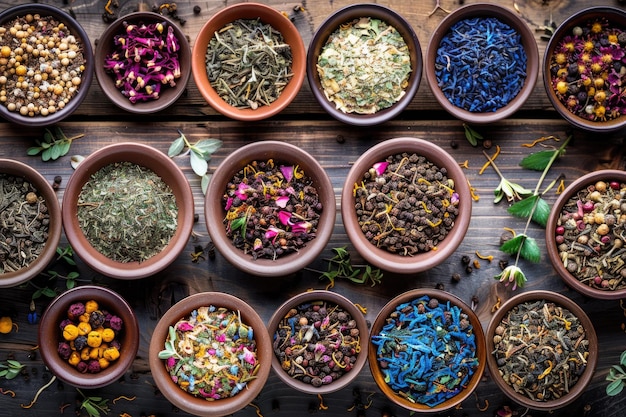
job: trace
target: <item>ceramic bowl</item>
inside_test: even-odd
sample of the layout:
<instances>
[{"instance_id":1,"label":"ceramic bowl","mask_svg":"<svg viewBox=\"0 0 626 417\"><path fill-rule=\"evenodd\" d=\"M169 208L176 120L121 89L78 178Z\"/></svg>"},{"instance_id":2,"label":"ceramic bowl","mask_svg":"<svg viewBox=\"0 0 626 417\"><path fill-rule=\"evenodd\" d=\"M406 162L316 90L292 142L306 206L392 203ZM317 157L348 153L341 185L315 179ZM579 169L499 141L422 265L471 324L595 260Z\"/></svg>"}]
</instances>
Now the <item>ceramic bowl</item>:
<instances>
[{"instance_id":1,"label":"ceramic bowl","mask_svg":"<svg viewBox=\"0 0 626 417\"><path fill-rule=\"evenodd\" d=\"M174 405L184 411L198 416L217 417L232 414L246 406L256 398L262 390L270 372L272 352L270 338L264 323L254 308L238 298L228 294L215 292L206 292L192 295L173 305L161 318L157 324L152 335L149 350L149 364L152 375L157 386L163 395ZM232 397L210 401L195 396L183 390L174 382L166 369L164 361L158 357L159 352L163 350L170 326L174 326L178 321L189 316L196 308L213 306L231 311L240 312L242 322L252 328L257 350L258 369L255 379L251 380L244 389Z\"/></svg>"},{"instance_id":2,"label":"ceramic bowl","mask_svg":"<svg viewBox=\"0 0 626 417\"><path fill-rule=\"evenodd\" d=\"M370 330L370 342L368 348L368 357L370 369L376 383L385 396L394 403L412 412L419 413L437 413L457 406L470 396L479 384L486 365L486 352L484 334L479 318L469 306L457 297L447 292L434 289L416 289L401 294L389 301L379 312ZM407 307L413 303L415 309L423 297L438 300L444 311L449 311L455 307L460 309L460 314L465 314L472 328L471 332L462 332L466 335L473 335L475 339L475 350L473 355L469 355L465 359L475 358L477 363L473 370L472 376L463 384L463 388L457 394L434 406L430 406L416 399L412 401L398 394L386 381L385 370L379 361L379 347L387 331L382 328L388 324L388 319L400 305ZM413 328L412 334L423 333L428 335L428 327L420 321ZM438 344L431 338L423 342L428 346L437 348ZM419 355L426 361L428 354ZM456 318L460 324L462 315ZM411 327L407 325L402 327L406 329ZM415 366L421 366L416 361ZM395 325L401 325L400 321Z\"/></svg>"},{"instance_id":3,"label":"ceramic bowl","mask_svg":"<svg viewBox=\"0 0 626 417\"><path fill-rule=\"evenodd\" d=\"M142 278L153 275L167 267L178 257L187 244L193 225L194 210L193 195L186 177L177 165L165 154L150 146L136 143L119 143L103 147L85 158L78 166L68 181L64 194L62 214L65 233L70 244L78 256L91 268L104 275L115 278L128 280ZM82 189L91 176L104 167L117 162L130 162L149 169L159 176L171 189L178 205L177 230L167 245L161 252L142 262L117 262L97 251L88 241L79 224L77 203Z\"/></svg>"},{"instance_id":4,"label":"ceramic bowl","mask_svg":"<svg viewBox=\"0 0 626 417\"><path fill-rule=\"evenodd\" d=\"M418 90L421 79L423 66L421 49L419 41L410 23L390 8L377 4L354 4L342 8L331 14L320 26L316 31L310 43L307 55L307 78L313 94L318 102L326 112L339 121L356 126L367 126L380 124L396 117L408 106ZM407 46L410 59L411 70L404 88L404 95L392 105L371 114L365 114L354 112L345 112L339 109L335 103L329 100L325 94L318 70L318 59L328 41L329 37L341 26L352 21L367 17L380 20L390 26L394 27L402 37Z\"/></svg>"},{"instance_id":5,"label":"ceramic bowl","mask_svg":"<svg viewBox=\"0 0 626 417\"><path fill-rule=\"evenodd\" d=\"M137 319L133 310L123 297L111 290L103 287L87 285L74 288L63 293L53 300L49 305L42 316L38 331L39 347L44 364L49 368L51 372L61 380L77 388L93 389L103 387L119 380L132 365L138 351L140 337ZM97 373L82 373L60 356L58 352L59 344L64 341L60 325L68 316L68 308L75 303L85 303L91 300L97 301L100 310L104 310L122 319L122 330L114 337L121 345L119 350L120 356L106 368Z\"/></svg>"},{"instance_id":6,"label":"ceramic bowl","mask_svg":"<svg viewBox=\"0 0 626 417\"><path fill-rule=\"evenodd\" d=\"M593 377L598 358L598 340L592 323L581 307L564 295L548 291L537 290L518 294L505 302L496 312L493 316L486 331L487 363L488 368L492 378L498 387L512 400L516 403L532 409L547 411L555 410L571 403L583 393ZM496 343L494 343L494 336L497 336L496 330L503 320L513 308L525 303L533 303L543 301L554 304L568 310L577 317L584 330L589 343L589 354L586 358L586 367L575 384L569 387L569 392L557 399L544 401L534 400L527 396L514 390L501 376L498 366ZM539 374L543 373L545 365L536 363L537 369L541 366ZM519 357L525 352L520 352L511 357Z\"/></svg>"},{"instance_id":7,"label":"ceramic bowl","mask_svg":"<svg viewBox=\"0 0 626 417\"><path fill-rule=\"evenodd\" d=\"M601 299L621 299L626 297L626 286L621 285L621 289L611 289L611 286L603 287L603 282L610 279L599 279L597 283L590 279L583 282L584 277L579 280L578 276L583 276L578 271L570 272L566 266L564 258L568 255L560 250L559 246L564 243L560 240L567 237L565 245L571 245L578 233L576 228L578 219L578 207L567 203L571 199L578 199L583 203L590 201L592 196L587 190L595 191L595 184L600 181L607 185L614 181L621 185L622 196L626 191L626 172L619 170L599 170L584 175L576 180L560 194L550 213L546 228L546 246L549 258L554 268L566 284L577 291L590 297ZM614 248L612 253L619 256L618 250L622 250L624 240L618 236L623 235L626 219L624 209L618 206L616 210L607 210L605 214L613 214L616 218L616 224L611 226L612 231L604 235L598 235L599 225L582 222L585 231L582 235L588 236L588 241L584 243L589 246L597 245L598 255L590 259L600 259L612 249L617 241L619 246ZM622 268L621 273L608 274L610 278L626 280L626 269ZM571 213L570 226L564 216L564 212ZM594 242L593 238L600 242L607 237L608 241L602 244ZM620 189L615 189L614 193L620 200ZM575 263L575 259L569 259L567 263ZM557 228L563 228L558 231L563 233L557 233Z\"/></svg>"},{"instance_id":8,"label":"ceramic bowl","mask_svg":"<svg viewBox=\"0 0 626 417\"><path fill-rule=\"evenodd\" d=\"M445 17L432 34L429 41L425 61L425 74L433 94L442 107L453 116L468 123L485 124L504 119L512 115L523 105L534 89L538 75L539 65L539 54L534 34L521 17L509 9L495 4L477 3L460 7ZM473 18L494 18L508 25L518 33L527 58L525 71L526 75L523 85L515 97L496 110L483 112L471 111L469 105L461 105L453 103L442 90L440 81L436 73L437 58L442 40L449 33L452 26L459 22ZM486 67L491 73L495 64L489 64ZM469 40L466 44L470 45L473 41ZM478 64L473 64L474 69ZM446 87L451 83L446 82ZM454 74L454 70L449 73Z\"/></svg>"},{"instance_id":9,"label":"ceramic bowl","mask_svg":"<svg viewBox=\"0 0 626 417\"><path fill-rule=\"evenodd\" d=\"M545 50L543 62L543 78L544 86L551 103L560 115L573 126L589 131L600 133L618 131L626 126L626 100L622 94L618 103L614 103L610 96L620 97L611 93L611 87L619 89L619 86L624 84L624 76L618 77L619 70L615 70L612 64L602 64L609 66L609 71L603 70L607 75L602 77L604 86L595 88L594 98L598 92L604 91L606 99L603 106L598 105L596 100L588 97L589 101L585 98L584 102L592 105L591 113L588 117L581 100L573 100L574 108L567 107L570 96L577 95L581 92L587 93L580 74L577 70L572 77L565 69L565 76L561 78L559 70L561 66L557 63L555 53L559 51L565 38L573 36L575 28L582 29L585 33L580 37L574 37L576 43L582 45L589 32L590 24L599 19L610 26L626 32L626 10L603 6L586 8L569 17L559 26L551 37ZM596 120L596 112L599 107L603 107L605 116L609 114L612 106L621 110L619 117L604 120L600 117ZM564 95L557 91L558 81L565 81L568 85ZM626 49L624 45L617 44L615 50L624 53ZM594 48L590 55L600 56L604 53ZM584 74L590 73L588 68Z\"/></svg>"},{"instance_id":10,"label":"ceramic bowl","mask_svg":"<svg viewBox=\"0 0 626 417\"><path fill-rule=\"evenodd\" d=\"M78 69L78 74L71 75L68 71L59 70L59 76L66 74L72 77L76 76L80 78L80 84L73 95L61 109L57 103L55 107L56 111L43 115L39 112L32 116L20 114L19 109L10 112L5 103L0 103L0 116L13 123L26 126L42 126L55 124L71 115L80 105L86 96L93 79L94 64L92 47L86 32L76 20L64 11L56 7L44 4L34 4L30 3L15 6L0 12L0 26L9 25L14 19L28 15L39 15L43 18L50 17L63 24L76 39L84 58L83 70ZM28 71L40 66L39 58L31 56L25 66ZM46 81L33 81L37 87L43 86ZM0 76L4 71L5 64L0 64ZM10 80L16 75L7 75ZM70 66L78 66L70 62ZM29 76L28 72L24 75Z\"/></svg>"},{"instance_id":11,"label":"ceramic bowl","mask_svg":"<svg viewBox=\"0 0 626 417\"><path fill-rule=\"evenodd\" d=\"M0 287L10 287L18 285L27 281L36 276L46 268L56 255L56 250L60 240L62 230L61 211L57 196L49 182L35 169L21 162L9 159L0 159L0 174L4 174L23 179L32 184L44 201L48 210L49 219L48 236L46 243L38 257L26 267L10 272L0 273Z\"/></svg>"},{"instance_id":12,"label":"ceramic bowl","mask_svg":"<svg viewBox=\"0 0 626 417\"><path fill-rule=\"evenodd\" d=\"M421 139L409 137L403 137L386 140L374 146L361 155L353 165L348 174L344 184L341 196L341 208L342 220L349 239L359 254L369 263L383 270L403 274L409 274L425 271L438 265L451 255L461 243L467 231L471 217L472 201L468 184L463 172L455 160L444 150L438 146ZM436 166L447 169L447 178L454 180L454 190L458 195L458 214L450 231L436 247L436 250L429 250L417 253L412 256L404 256L397 253L393 253L372 243L363 231L358 219L355 204L355 185L361 184L364 174L372 169L373 165L386 160L388 156L405 153L414 153L425 158Z\"/></svg>"},{"instance_id":13,"label":"ceramic bowl","mask_svg":"<svg viewBox=\"0 0 626 417\"><path fill-rule=\"evenodd\" d=\"M267 277L286 276L298 271L314 261L323 250L331 237L335 223L336 205L333 186L328 176L318 161L305 151L291 144L275 141L260 141L245 146L232 152L215 170L207 190L205 204L205 215L208 231L217 249L232 265L243 271L252 275ZM318 193L319 199L323 207L317 227L316 236L296 252L282 255L275 259L258 257L255 261L252 255L234 246L232 239L228 237L224 221L227 212L222 198L225 194L229 183L236 174L253 161L266 161L272 158L276 165L298 165L311 180Z\"/></svg>"},{"instance_id":14,"label":"ceramic bowl","mask_svg":"<svg viewBox=\"0 0 626 417\"><path fill-rule=\"evenodd\" d=\"M192 75L201 94L211 107L223 115L236 120L245 121L257 121L271 117L279 113L287 107L297 95L304 80L306 69L306 50L300 34L294 24L279 11L269 6L258 3L241 3L226 7L214 14L203 26L196 37L192 52ZM263 23L270 25L281 34L285 42L291 48L292 62L291 72L294 74L276 100L269 105L261 105L255 109L234 107L226 102L211 85L208 78L206 64L206 55L209 44L215 33L234 21L238 19L258 19Z\"/></svg>"},{"instance_id":15,"label":"ceramic bowl","mask_svg":"<svg viewBox=\"0 0 626 417\"><path fill-rule=\"evenodd\" d=\"M272 368L278 377L288 386L306 394L321 395L338 391L346 387L357 377L367 360L366 348L369 334L367 323L363 314L351 301L338 293L322 290L316 290L299 294L284 302L275 312L269 320L268 327L270 338L276 341L276 334L282 321L287 317L291 317L290 311L304 305L314 304L331 306L338 306L349 315L355 322L356 327L359 331L359 340L358 344L360 353L356 355L356 361L350 365L351 369L340 377L329 383L316 387L311 384L290 376L288 372L282 368L282 363L275 352L272 356ZM322 343L314 336L310 339L310 343ZM341 334L348 335L351 330L343 330ZM343 369L347 365L342 361ZM298 325L299 330L303 328Z\"/></svg>"},{"instance_id":16,"label":"ceramic bowl","mask_svg":"<svg viewBox=\"0 0 626 417\"><path fill-rule=\"evenodd\" d=\"M149 114L163 110L175 103L185 90L191 74L191 50L185 35L179 27L172 19L153 12L139 11L125 16L116 20L107 27L98 40L95 50L95 74L100 87L109 100L118 107L129 112L139 114ZM144 101L131 102L116 85L116 77L104 67L107 60L117 49L115 43L116 37L125 34L128 25L152 25L158 23L163 24L164 30L158 38L165 39L168 34L168 28L172 28L174 36L178 42L179 48L176 52L181 77L173 79L174 85L170 86L169 82L163 83L158 80L152 80L148 84L160 84L161 89L158 99L151 99ZM154 75L166 76L168 69L163 68ZM120 58L115 61L126 62ZM166 50L166 46L161 49Z\"/></svg>"}]
</instances>

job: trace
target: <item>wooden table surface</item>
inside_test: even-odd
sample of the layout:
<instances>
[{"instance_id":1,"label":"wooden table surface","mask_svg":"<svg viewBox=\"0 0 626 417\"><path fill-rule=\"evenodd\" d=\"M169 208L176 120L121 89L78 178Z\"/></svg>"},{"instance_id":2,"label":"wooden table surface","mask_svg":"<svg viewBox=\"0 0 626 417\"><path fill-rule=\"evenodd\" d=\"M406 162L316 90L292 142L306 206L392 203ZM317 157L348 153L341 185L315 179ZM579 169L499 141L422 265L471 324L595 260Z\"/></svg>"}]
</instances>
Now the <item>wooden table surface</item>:
<instances>
[{"instance_id":1,"label":"wooden table surface","mask_svg":"<svg viewBox=\"0 0 626 417\"><path fill-rule=\"evenodd\" d=\"M243 123L224 118L206 104L191 80L185 95L172 107L152 116L137 117L117 109L102 94L95 80L87 97L76 113L59 125L67 135L85 134L73 144L69 154L87 155L104 145L126 141L145 143L165 152L181 130L193 141L208 137L220 138L225 143L209 163L212 171L229 153L247 143L264 140L281 140L296 144L318 159L331 177L339 210L339 195L351 163L370 146L392 137L409 136L425 138L447 150L460 164L467 160L465 174L481 199L473 203L473 216L468 233L460 247L446 262L426 272L405 277L386 273L382 284L374 288L339 281L333 290L368 308L366 318L372 322L380 308L393 297L409 289L434 287L438 283L468 303L477 296L476 310L485 329L498 296L504 301L515 294L492 278L500 271L496 262L481 261L481 268L467 275L460 260L463 255L474 257L475 250L502 260L508 257L499 251L499 238L505 226L522 232L525 222L508 216L506 203L494 205L492 192L500 180L491 168L479 176L479 170L485 161L481 147L472 147L465 139L461 122L452 118L436 103L425 78L410 106L397 119L376 127L358 128L342 124L327 116L314 99L306 82L295 101L283 113L265 122ZM160 316L174 303L188 295L205 291L219 291L236 295L252 305L266 321L284 300L307 289L323 289L327 283L318 278L333 247L347 246L355 263L363 262L348 241L338 212L334 234L322 255L306 269L290 277L262 280L238 271L217 252L215 259L192 264L190 255L195 245L208 243L200 184L185 160L176 159L192 186L199 221L193 226L198 240L190 240L179 260L157 276L134 281L120 281L100 276L79 261L80 284L95 283L109 287L123 295L137 312L141 331L140 350L130 371L116 384L88 393L107 399L111 416L179 416L187 414L174 408L156 389L148 365L148 348L152 331ZM500 392L486 372L474 396L441 416L489 416L507 404L520 415L621 416L626 415L626 394L607 398L605 376L626 347L625 314L618 301L592 300L566 287L551 266L545 252L544 230L533 225L528 233L537 239L543 252L540 264L521 263L530 281L518 292L541 289L561 293L581 304L596 326L601 354L593 381L583 395L573 404L550 413L527 410L512 402ZM564 157L558 160L548 176L552 179L563 173L566 185L587 172L603 168L625 169L624 132L599 136L572 129L557 114L548 101L540 76L533 93L520 112L507 120L476 129L503 149L497 163L507 178L533 189L539 174L519 168L518 161L535 150L520 146L543 136L574 137ZM47 416L80 414L76 406L79 395L74 388L57 382L44 391L31 409L22 408L51 377L37 354L37 325L28 324L29 303L36 287L27 285L0 291L0 314L12 316L20 330L0 335L0 362L12 357L26 365L24 373L12 380L0 379L0 415ZM321 410L319 398L289 389L273 373L254 404L239 411L236 416L298 416L310 413L329 415L406 416L410 413L391 404L376 387L367 365L347 389L322 397L326 410ZM19 127L0 121L0 156L25 162L37 168L51 183L56 175L63 177L57 198L62 199L64 187L73 171L68 156L44 164L39 157L28 157L25 150L42 136L43 128ZM558 24L576 11L598 3L624 8L620 1L521 0L498 2L520 13L535 32L541 57L546 46L539 27L551 20ZM316 28L331 12L355 1L338 0L291 2L268 0L263 2L291 15L307 46ZM392 0L383 2L407 18L414 27L425 53L430 34L447 13L438 8L431 16L436 0L407 1ZM94 44L107 25L102 19L106 0L42 0L74 13ZM179 16L187 20L182 28L192 43L200 27L212 13L234 2L213 0L193 1L177 1ZM441 0L441 6L450 11L475 1ZM134 10L138 3L121 1L117 12L123 14ZM42 296L35 301L35 311L41 314L51 299ZM24 1L0 0L1 10ZM452 283L451 274L460 272L461 282ZM552 204L558 195L551 191L545 198ZM201 8L200 15L192 13L195 5ZM63 282L58 282L55 289L63 290ZM60 246L68 245L64 236Z\"/></svg>"}]
</instances>

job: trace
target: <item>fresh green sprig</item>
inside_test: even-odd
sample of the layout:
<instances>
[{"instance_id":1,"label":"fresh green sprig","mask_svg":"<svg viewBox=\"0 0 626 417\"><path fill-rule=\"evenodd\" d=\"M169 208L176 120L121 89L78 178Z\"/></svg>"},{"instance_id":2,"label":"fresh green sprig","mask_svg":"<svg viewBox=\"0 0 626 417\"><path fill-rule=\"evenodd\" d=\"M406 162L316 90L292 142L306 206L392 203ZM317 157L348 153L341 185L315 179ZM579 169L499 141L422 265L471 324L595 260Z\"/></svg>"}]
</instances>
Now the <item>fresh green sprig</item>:
<instances>
[{"instance_id":1,"label":"fresh green sprig","mask_svg":"<svg viewBox=\"0 0 626 417\"><path fill-rule=\"evenodd\" d=\"M6 360L7 361L0 362L0 378L5 378L8 380L12 379L19 375L21 371L25 366L18 361L10 359Z\"/></svg>"},{"instance_id":2,"label":"fresh green sprig","mask_svg":"<svg viewBox=\"0 0 626 417\"><path fill-rule=\"evenodd\" d=\"M100 417L102 413L106 415L110 410L108 404L108 399L103 399L102 397L92 396L88 396L83 393L79 388L77 390L83 398L81 405L81 409L85 409L90 417Z\"/></svg>"},{"instance_id":3,"label":"fresh green sprig","mask_svg":"<svg viewBox=\"0 0 626 417\"><path fill-rule=\"evenodd\" d=\"M158 353L158 358L164 360L172 357L176 357L180 358L180 356L177 352L175 346L177 339L176 331L173 326L169 326L168 335L169 333L169 339L165 343L165 348Z\"/></svg>"},{"instance_id":4,"label":"fresh green sprig","mask_svg":"<svg viewBox=\"0 0 626 417\"><path fill-rule=\"evenodd\" d=\"M42 139L37 139L36 142L38 146L34 146L27 149L27 154L31 156L37 155L41 153L41 157L42 161L55 160L67 154L73 141L84 136L84 134L80 134L69 138L65 135L61 128L57 127L50 129L46 128Z\"/></svg>"},{"instance_id":5,"label":"fresh green sprig","mask_svg":"<svg viewBox=\"0 0 626 417\"><path fill-rule=\"evenodd\" d=\"M620 356L620 361L619 365L614 365L609 369L609 373L606 378L607 381L610 381L606 388L606 394L610 396L615 396L621 393L626 385L626 349Z\"/></svg>"},{"instance_id":6,"label":"fresh green sprig","mask_svg":"<svg viewBox=\"0 0 626 417\"><path fill-rule=\"evenodd\" d=\"M201 189L205 195L211 177L208 173L208 162L211 158L211 155L219 149L222 145L222 140L209 138L200 140L194 143L190 143L184 134L178 129L180 135L177 139L173 141L168 150L168 156L172 158L181 155L186 147L190 160L190 165L195 174L201 177Z\"/></svg>"},{"instance_id":7,"label":"fresh green sprig","mask_svg":"<svg viewBox=\"0 0 626 417\"><path fill-rule=\"evenodd\" d=\"M463 125L465 136L469 143L473 146L477 146L479 139L481 142L485 138L478 132L472 128L468 125L464 123Z\"/></svg>"},{"instance_id":8,"label":"fresh green sprig","mask_svg":"<svg viewBox=\"0 0 626 417\"><path fill-rule=\"evenodd\" d=\"M360 284L371 283L372 287L382 282L383 274L380 269L374 268L369 265L353 265L350 259L350 255L345 246L343 247L332 248L334 256L327 260L328 264L328 270L320 275L319 279L328 279L330 283L327 288L332 288L335 284L335 279L347 279L355 283Z\"/></svg>"}]
</instances>

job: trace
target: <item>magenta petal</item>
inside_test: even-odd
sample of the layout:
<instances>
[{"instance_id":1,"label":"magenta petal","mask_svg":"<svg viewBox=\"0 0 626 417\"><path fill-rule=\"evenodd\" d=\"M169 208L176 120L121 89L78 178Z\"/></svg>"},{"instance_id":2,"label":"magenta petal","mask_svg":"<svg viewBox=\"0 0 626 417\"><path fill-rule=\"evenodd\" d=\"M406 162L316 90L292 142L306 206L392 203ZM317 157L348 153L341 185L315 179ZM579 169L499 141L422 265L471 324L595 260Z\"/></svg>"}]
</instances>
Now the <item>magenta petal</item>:
<instances>
[{"instance_id":1,"label":"magenta petal","mask_svg":"<svg viewBox=\"0 0 626 417\"><path fill-rule=\"evenodd\" d=\"M276 201L276 205L281 208L285 208L289 200L289 197L285 196L280 196L282 197L277 197L275 201Z\"/></svg>"},{"instance_id":2,"label":"magenta petal","mask_svg":"<svg viewBox=\"0 0 626 417\"><path fill-rule=\"evenodd\" d=\"M245 200L247 199L247 195L245 191L246 189L250 188L247 184L243 183L239 183L237 190L236 192L235 190L235 195L241 199L241 200Z\"/></svg>"},{"instance_id":3,"label":"magenta petal","mask_svg":"<svg viewBox=\"0 0 626 417\"><path fill-rule=\"evenodd\" d=\"M229 197L226 202L225 209L227 212L232 207L233 199L232 197Z\"/></svg>"},{"instance_id":4,"label":"magenta petal","mask_svg":"<svg viewBox=\"0 0 626 417\"><path fill-rule=\"evenodd\" d=\"M284 211L280 211L278 215L279 219L280 222L284 225L291 225L291 224L290 220L292 215L290 212Z\"/></svg>"},{"instance_id":5,"label":"magenta petal","mask_svg":"<svg viewBox=\"0 0 626 417\"><path fill-rule=\"evenodd\" d=\"M281 166L280 169L284 177L286 182L290 182L293 177L294 170L293 166Z\"/></svg>"},{"instance_id":6,"label":"magenta petal","mask_svg":"<svg viewBox=\"0 0 626 417\"><path fill-rule=\"evenodd\" d=\"M271 225L265 233L265 238L267 239L271 239L278 235L281 231L281 230Z\"/></svg>"},{"instance_id":7,"label":"magenta petal","mask_svg":"<svg viewBox=\"0 0 626 417\"><path fill-rule=\"evenodd\" d=\"M389 164L388 162L378 162L373 165L373 167L376 172L379 176L383 174Z\"/></svg>"},{"instance_id":8,"label":"magenta petal","mask_svg":"<svg viewBox=\"0 0 626 417\"><path fill-rule=\"evenodd\" d=\"M313 225L309 222L305 221L304 222L300 222L292 225L292 232L295 233L304 233L309 232L312 226Z\"/></svg>"},{"instance_id":9,"label":"magenta petal","mask_svg":"<svg viewBox=\"0 0 626 417\"><path fill-rule=\"evenodd\" d=\"M295 191L292 186L285 188L285 190L288 194L295 195Z\"/></svg>"}]
</instances>

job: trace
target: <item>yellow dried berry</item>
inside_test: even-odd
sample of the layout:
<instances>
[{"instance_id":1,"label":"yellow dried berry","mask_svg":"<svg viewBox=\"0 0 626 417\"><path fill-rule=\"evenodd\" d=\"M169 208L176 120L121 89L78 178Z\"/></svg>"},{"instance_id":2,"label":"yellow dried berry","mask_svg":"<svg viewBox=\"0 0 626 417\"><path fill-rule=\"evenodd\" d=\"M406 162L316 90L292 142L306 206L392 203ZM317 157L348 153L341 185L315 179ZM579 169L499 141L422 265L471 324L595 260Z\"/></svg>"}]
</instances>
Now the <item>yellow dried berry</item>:
<instances>
[{"instance_id":1,"label":"yellow dried berry","mask_svg":"<svg viewBox=\"0 0 626 417\"><path fill-rule=\"evenodd\" d=\"M10 57L11 53L12 52L10 47L5 45L0 49L0 54L1 56L6 58Z\"/></svg>"},{"instance_id":2,"label":"yellow dried berry","mask_svg":"<svg viewBox=\"0 0 626 417\"><path fill-rule=\"evenodd\" d=\"M76 366L81 360L80 354L76 351L73 351L70 355L68 362L69 363L73 366Z\"/></svg>"},{"instance_id":3,"label":"yellow dried berry","mask_svg":"<svg viewBox=\"0 0 626 417\"><path fill-rule=\"evenodd\" d=\"M88 346L93 347L99 347L102 343L102 337L100 333L96 331L91 331L87 336L87 342Z\"/></svg>"},{"instance_id":4,"label":"yellow dried berry","mask_svg":"<svg viewBox=\"0 0 626 417\"><path fill-rule=\"evenodd\" d=\"M11 318L7 316L5 316L0 318L0 333L5 334L7 334L11 332L14 326L14 325Z\"/></svg>"},{"instance_id":5,"label":"yellow dried berry","mask_svg":"<svg viewBox=\"0 0 626 417\"><path fill-rule=\"evenodd\" d=\"M105 342L111 342L115 337L115 333L112 329L108 328L105 329L104 328L101 334L102 338L102 340Z\"/></svg>"},{"instance_id":6,"label":"yellow dried berry","mask_svg":"<svg viewBox=\"0 0 626 417\"><path fill-rule=\"evenodd\" d=\"M86 347L82 349L80 353L80 356L83 361L86 361L90 359L90 351L89 347Z\"/></svg>"},{"instance_id":7,"label":"yellow dried berry","mask_svg":"<svg viewBox=\"0 0 626 417\"><path fill-rule=\"evenodd\" d=\"M90 300L85 303L85 312L89 314L99 309L98 303L94 300Z\"/></svg>"},{"instance_id":8,"label":"yellow dried berry","mask_svg":"<svg viewBox=\"0 0 626 417\"><path fill-rule=\"evenodd\" d=\"M15 71L16 75L21 76L26 75L27 71L27 70L26 66L22 65L20 65L16 67Z\"/></svg>"},{"instance_id":9,"label":"yellow dried berry","mask_svg":"<svg viewBox=\"0 0 626 417\"><path fill-rule=\"evenodd\" d=\"M114 361L118 359L120 355L119 350L115 347L109 347L104 351L103 356L106 359L110 361Z\"/></svg>"},{"instance_id":10,"label":"yellow dried berry","mask_svg":"<svg viewBox=\"0 0 626 417\"><path fill-rule=\"evenodd\" d=\"M69 324L64 327L63 332L63 338L67 341L72 341L76 339L79 335L79 332L78 327L72 324Z\"/></svg>"},{"instance_id":11,"label":"yellow dried berry","mask_svg":"<svg viewBox=\"0 0 626 417\"><path fill-rule=\"evenodd\" d=\"M84 313L78 317L79 322L89 322L90 314L85 312L86 313Z\"/></svg>"},{"instance_id":12,"label":"yellow dried berry","mask_svg":"<svg viewBox=\"0 0 626 417\"><path fill-rule=\"evenodd\" d=\"M84 336L85 336L92 331L91 325L89 323L85 322L79 322L77 326L79 333L79 335Z\"/></svg>"},{"instance_id":13,"label":"yellow dried berry","mask_svg":"<svg viewBox=\"0 0 626 417\"><path fill-rule=\"evenodd\" d=\"M109 360L103 357L104 358L99 358L98 360L100 367L100 369L106 369L110 364Z\"/></svg>"}]
</instances>

